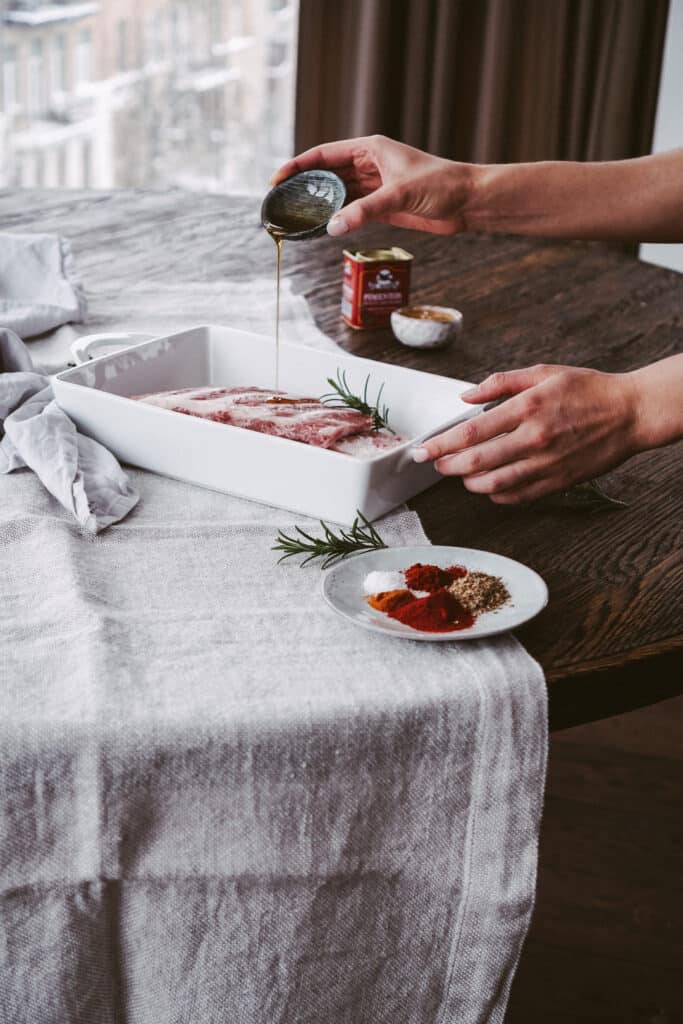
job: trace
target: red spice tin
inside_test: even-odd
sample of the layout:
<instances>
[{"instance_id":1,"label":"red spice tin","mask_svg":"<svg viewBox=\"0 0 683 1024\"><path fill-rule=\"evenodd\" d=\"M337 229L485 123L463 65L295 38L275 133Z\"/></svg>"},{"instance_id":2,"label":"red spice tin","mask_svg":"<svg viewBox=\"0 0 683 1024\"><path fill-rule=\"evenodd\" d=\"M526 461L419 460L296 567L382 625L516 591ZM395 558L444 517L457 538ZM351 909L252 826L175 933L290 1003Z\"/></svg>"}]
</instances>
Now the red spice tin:
<instances>
[{"instance_id":1,"label":"red spice tin","mask_svg":"<svg viewBox=\"0 0 683 1024\"><path fill-rule=\"evenodd\" d=\"M353 329L374 328L390 326L390 313L409 302L411 263L414 257L402 248L392 248L344 251L342 302L341 307L343 320Z\"/></svg>"}]
</instances>

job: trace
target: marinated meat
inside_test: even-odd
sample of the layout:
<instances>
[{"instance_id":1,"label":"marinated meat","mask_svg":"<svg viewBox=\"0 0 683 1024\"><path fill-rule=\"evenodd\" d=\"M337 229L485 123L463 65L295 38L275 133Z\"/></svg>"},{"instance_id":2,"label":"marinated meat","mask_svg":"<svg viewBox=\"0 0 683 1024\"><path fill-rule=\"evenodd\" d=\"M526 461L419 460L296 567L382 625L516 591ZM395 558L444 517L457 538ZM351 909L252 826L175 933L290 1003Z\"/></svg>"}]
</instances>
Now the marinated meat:
<instances>
[{"instance_id":1,"label":"marinated meat","mask_svg":"<svg viewBox=\"0 0 683 1024\"><path fill-rule=\"evenodd\" d=\"M372 418L352 409L330 407L313 398L295 398L276 394L272 390L256 387L217 388L213 387L198 387L134 396L135 399L173 411L342 452L360 457L371 457L379 450L396 446L404 440L386 430L374 431Z\"/></svg>"}]
</instances>

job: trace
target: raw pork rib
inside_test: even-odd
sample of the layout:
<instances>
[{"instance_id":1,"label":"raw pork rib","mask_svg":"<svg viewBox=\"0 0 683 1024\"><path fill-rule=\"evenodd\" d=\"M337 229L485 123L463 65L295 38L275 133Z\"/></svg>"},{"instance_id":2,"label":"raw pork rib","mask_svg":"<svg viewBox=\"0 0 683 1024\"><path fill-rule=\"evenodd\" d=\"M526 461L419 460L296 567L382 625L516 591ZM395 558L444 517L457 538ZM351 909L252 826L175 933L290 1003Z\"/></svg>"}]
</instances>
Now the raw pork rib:
<instances>
[{"instance_id":1,"label":"raw pork rib","mask_svg":"<svg viewBox=\"0 0 683 1024\"><path fill-rule=\"evenodd\" d=\"M362 457L370 457L379 451L402 443L403 439L386 431L373 431L372 418L352 409L330 407L313 398L292 398L263 388L253 387L219 388L199 387L134 396L138 400L177 412L277 436ZM280 398L279 403L271 400L276 397Z\"/></svg>"}]
</instances>

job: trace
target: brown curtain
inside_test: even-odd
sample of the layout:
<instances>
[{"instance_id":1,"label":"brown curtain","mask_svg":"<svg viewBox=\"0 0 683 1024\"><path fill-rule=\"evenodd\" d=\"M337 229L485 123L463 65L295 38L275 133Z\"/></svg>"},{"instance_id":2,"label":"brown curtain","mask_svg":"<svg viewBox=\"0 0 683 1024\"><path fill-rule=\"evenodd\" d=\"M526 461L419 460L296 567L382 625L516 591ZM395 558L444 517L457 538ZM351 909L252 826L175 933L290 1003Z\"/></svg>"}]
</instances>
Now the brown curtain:
<instances>
[{"instance_id":1,"label":"brown curtain","mask_svg":"<svg viewBox=\"0 0 683 1024\"><path fill-rule=\"evenodd\" d=\"M296 152L323 141L380 132L440 155L479 163L549 159L597 160L622 158L648 153L652 134L669 0L301 0L295 136Z\"/></svg>"}]
</instances>

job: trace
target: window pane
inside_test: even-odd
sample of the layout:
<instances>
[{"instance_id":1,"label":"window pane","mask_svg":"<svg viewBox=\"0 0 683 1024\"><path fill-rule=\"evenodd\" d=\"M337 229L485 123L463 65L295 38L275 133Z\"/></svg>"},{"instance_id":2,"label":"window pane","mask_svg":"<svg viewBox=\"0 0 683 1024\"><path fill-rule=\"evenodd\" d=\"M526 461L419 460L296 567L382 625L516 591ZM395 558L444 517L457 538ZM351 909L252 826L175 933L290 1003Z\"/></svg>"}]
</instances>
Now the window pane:
<instances>
[{"instance_id":1,"label":"window pane","mask_svg":"<svg viewBox=\"0 0 683 1024\"><path fill-rule=\"evenodd\" d=\"M125 20L118 21L117 29L118 33L118 68L124 71L127 67L127 28Z\"/></svg>"},{"instance_id":2,"label":"window pane","mask_svg":"<svg viewBox=\"0 0 683 1024\"><path fill-rule=\"evenodd\" d=\"M198 190L264 193L273 171L292 151L298 0L139 0L126 5L107 0L95 5L74 0L30 4L42 16L29 25L4 21L2 77L8 154L0 164L0 188L22 177L35 182L42 174L34 153L45 151L44 181L75 186L85 180L94 187L177 186ZM24 0L0 0L0 11L25 10ZM29 141L33 149L30 155L20 151Z\"/></svg>"},{"instance_id":3,"label":"window pane","mask_svg":"<svg viewBox=\"0 0 683 1024\"><path fill-rule=\"evenodd\" d=\"M19 102L17 74L17 50L16 46L10 45L3 48L3 86L4 110L9 114Z\"/></svg>"},{"instance_id":4,"label":"window pane","mask_svg":"<svg viewBox=\"0 0 683 1024\"><path fill-rule=\"evenodd\" d=\"M92 72L91 63L92 56L91 52L92 40L91 32L88 28L79 32L76 59L76 79L78 83L86 83L90 81Z\"/></svg>"},{"instance_id":5,"label":"window pane","mask_svg":"<svg viewBox=\"0 0 683 1024\"><path fill-rule=\"evenodd\" d=\"M53 92L60 93L66 89L66 44L64 34L59 34L53 41L51 75Z\"/></svg>"},{"instance_id":6,"label":"window pane","mask_svg":"<svg viewBox=\"0 0 683 1024\"><path fill-rule=\"evenodd\" d=\"M28 65L28 109L30 114L39 115L43 110L43 88L42 43L40 39L32 40Z\"/></svg>"}]
</instances>

